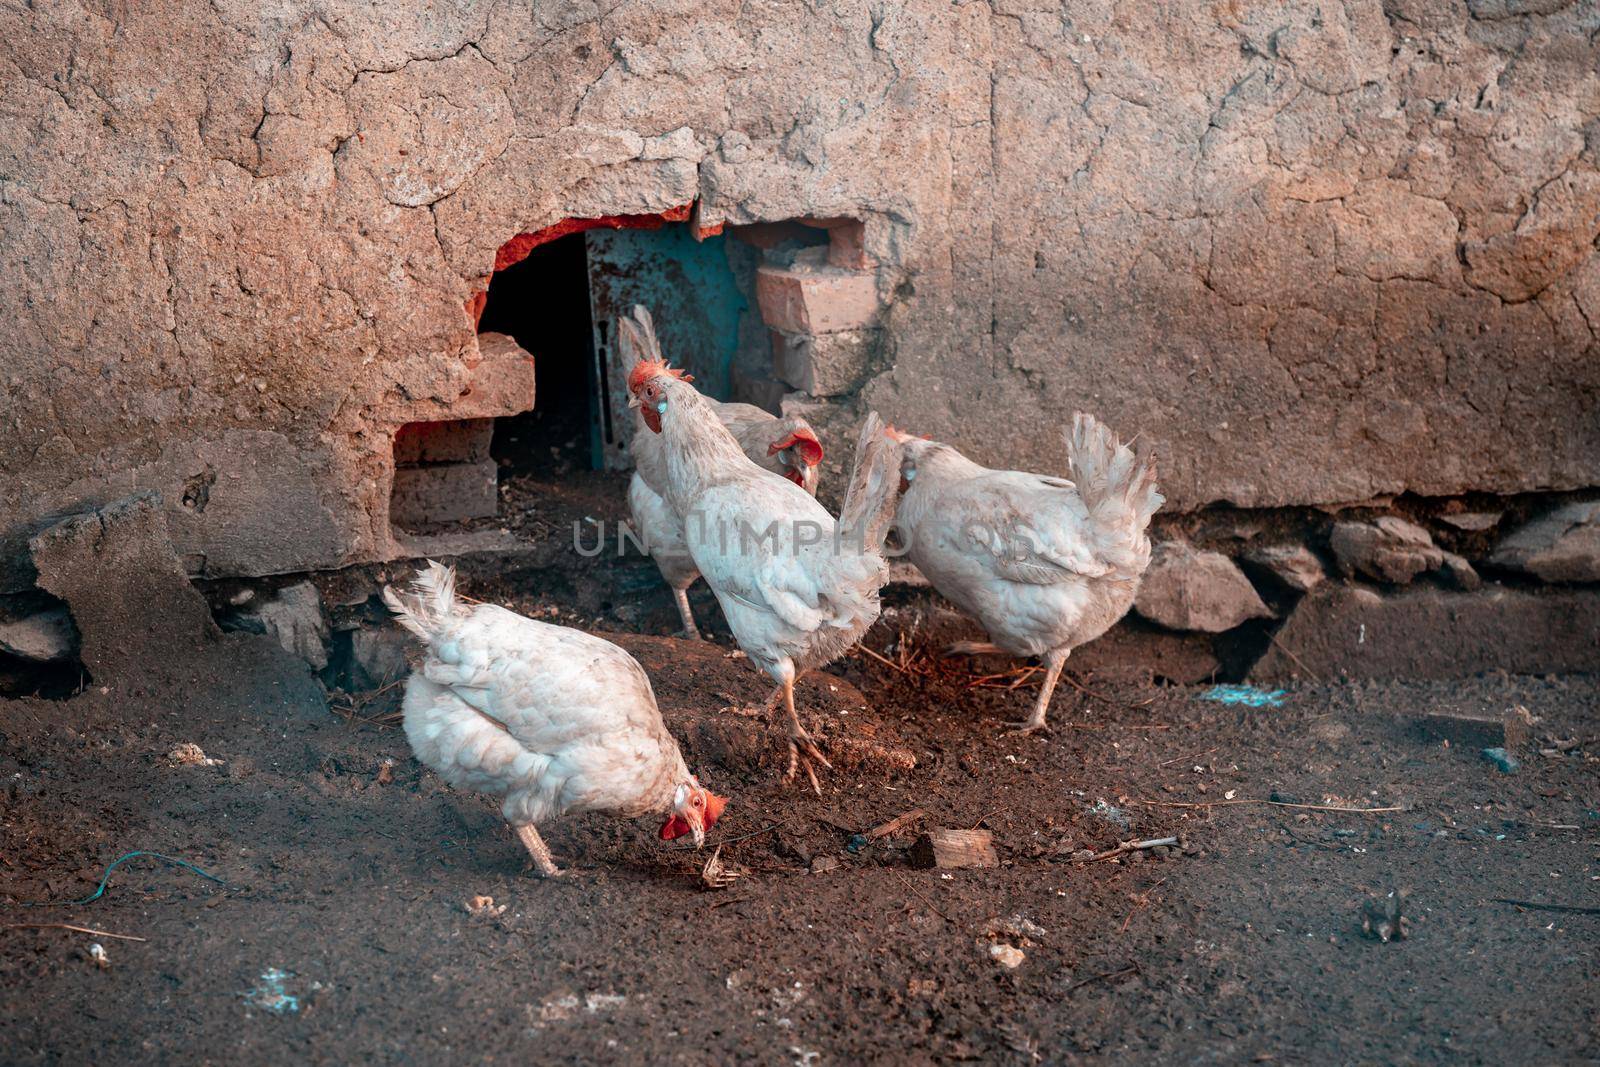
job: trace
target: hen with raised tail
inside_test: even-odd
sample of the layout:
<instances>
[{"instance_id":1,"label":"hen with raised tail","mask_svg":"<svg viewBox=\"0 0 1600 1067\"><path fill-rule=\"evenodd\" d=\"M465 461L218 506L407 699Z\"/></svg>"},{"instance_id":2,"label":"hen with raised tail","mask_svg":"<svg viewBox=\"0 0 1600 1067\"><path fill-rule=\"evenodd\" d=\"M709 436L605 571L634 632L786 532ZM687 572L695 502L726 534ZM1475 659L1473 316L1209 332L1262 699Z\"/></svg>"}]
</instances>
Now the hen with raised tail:
<instances>
[{"instance_id":1,"label":"hen with raised tail","mask_svg":"<svg viewBox=\"0 0 1600 1067\"><path fill-rule=\"evenodd\" d=\"M941 594L977 618L987 628L993 643L956 645L955 652L1001 652L1044 659L1045 679L1023 732L1043 730L1052 694L1070 650L1101 635L1130 609L1152 552L1146 528L1161 503L1153 461L1141 459L1093 416L1079 413L1064 440L1071 479L981 467L948 445L896 433L903 450L902 478L907 487L900 500L897 525L906 542L907 556Z\"/></svg>"},{"instance_id":2,"label":"hen with raised tail","mask_svg":"<svg viewBox=\"0 0 1600 1067\"><path fill-rule=\"evenodd\" d=\"M425 657L407 682L402 708L405 733L418 759L455 787L501 796L503 814L545 877L561 874L536 827L545 821L575 811L602 811L625 817L666 816L659 835L668 840L689 833L698 847L726 803L702 787L687 767L660 714L647 675L622 648L580 631L539 622L493 605L461 603L456 596L453 569L430 561L405 592L388 587L382 595L402 626L424 642Z\"/></svg>"}]
</instances>

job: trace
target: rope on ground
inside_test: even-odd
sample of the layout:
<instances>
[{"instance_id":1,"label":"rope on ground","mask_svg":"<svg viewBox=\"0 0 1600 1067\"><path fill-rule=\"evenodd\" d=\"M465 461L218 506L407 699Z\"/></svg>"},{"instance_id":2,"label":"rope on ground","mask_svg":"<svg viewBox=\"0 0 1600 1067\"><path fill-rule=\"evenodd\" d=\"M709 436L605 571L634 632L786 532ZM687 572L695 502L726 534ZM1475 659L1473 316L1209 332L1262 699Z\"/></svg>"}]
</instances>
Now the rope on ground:
<instances>
[{"instance_id":1,"label":"rope on ground","mask_svg":"<svg viewBox=\"0 0 1600 1067\"><path fill-rule=\"evenodd\" d=\"M201 876L224 886L229 885L224 880L187 861L156 852L141 850L134 850L119 857L106 868L98 886L93 893L82 899L71 901L51 901L25 902L23 906L35 907L44 906L76 906L89 904L101 897L107 888L112 872L120 865L129 860L139 857L151 857L172 865L187 869Z\"/></svg>"}]
</instances>

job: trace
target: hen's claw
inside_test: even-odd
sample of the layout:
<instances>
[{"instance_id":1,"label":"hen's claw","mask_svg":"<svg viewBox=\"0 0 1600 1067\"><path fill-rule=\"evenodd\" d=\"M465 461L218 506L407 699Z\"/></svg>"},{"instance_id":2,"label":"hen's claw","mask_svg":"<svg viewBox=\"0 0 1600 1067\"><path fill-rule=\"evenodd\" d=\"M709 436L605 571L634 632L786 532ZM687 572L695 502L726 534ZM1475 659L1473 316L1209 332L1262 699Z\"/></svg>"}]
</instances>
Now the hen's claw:
<instances>
[{"instance_id":1,"label":"hen's claw","mask_svg":"<svg viewBox=\"0 0 1600 1067\"><path fill-rule=\"evenodd\" d=\"M783 779L786 785L794 780L800 767L804 769L813 790L819 797L823 793L812 761L829 770L833 769L831 764L815 745L808 735L802 733L790 737L788 742L789 752L788 766Z\"/></svg>"},{"instance_id":2,"label":"hen's claw","mask_svg":"<svg viewBox=\"0 0 1600 1067\"><path fill-rule=\"evenodd\" d=\"M1011 736L1026 736L1038 733L1050 735L1053 731L1046 721L1034 721L1030 720L1025 722L1009 722L1005 724L1008 728L1005 733Z\"/></svg>"}]
</instances>

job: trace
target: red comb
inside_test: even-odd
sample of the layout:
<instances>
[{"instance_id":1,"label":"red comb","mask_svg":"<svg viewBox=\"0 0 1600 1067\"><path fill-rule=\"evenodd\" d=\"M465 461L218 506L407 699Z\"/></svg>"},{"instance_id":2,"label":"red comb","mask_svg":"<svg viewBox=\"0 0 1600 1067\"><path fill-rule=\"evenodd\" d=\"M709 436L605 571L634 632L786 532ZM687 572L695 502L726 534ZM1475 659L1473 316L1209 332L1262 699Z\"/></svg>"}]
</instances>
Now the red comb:
<instances>
[{"instance_id":1,"label":"red comb","mask_svg":"<svg viewBox=\"0 0 1600 1067\"><path fill-rule=\"evenodd\" d=\"M667 375L688 382L693 382L693 377L680 369L670 367L664 360L640 360L629 373L628 384L629 392L637 393L649 379L663 375Z\"/></svg>"},{"instance_id":2,"label":"red comb","mask_svg":"<svg viewBox=\"0 0 1600 1067\"><path fill-rule=\"evenodd\" d=\"M819 465L824 457L823 447L812 430L803 427L795 429L788 437L769 445L768 455L774 455L790 447L797 447L804 465L811 467Z\"/></svg>"}]
</instances>

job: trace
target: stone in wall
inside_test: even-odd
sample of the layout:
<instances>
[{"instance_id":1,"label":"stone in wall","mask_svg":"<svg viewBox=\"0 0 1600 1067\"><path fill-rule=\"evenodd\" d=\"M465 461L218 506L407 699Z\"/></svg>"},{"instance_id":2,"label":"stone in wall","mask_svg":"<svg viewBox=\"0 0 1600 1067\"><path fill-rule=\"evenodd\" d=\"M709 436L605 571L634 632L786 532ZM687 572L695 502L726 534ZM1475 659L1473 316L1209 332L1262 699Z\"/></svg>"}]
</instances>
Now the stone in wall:
<instances>
[{"instance_id":1,"label":"stone in wall","mask_svg":"<svg viewBox=\"0 0 1600 1067\"><path fill-rule=\"evenodd\" d=\"M1393 516L1381 516L1372 522L1335 522L1330 533L1330 546L1342 573L1347 576L1358 575L1397 585L1407 584L1425 572L1436 570L1444 565L1446 553L1437 547L1426 530L1406 520Z\"/></svg>"},{"instance_id":2,"label":"stone in wall","mask_svg":"<svg viewBox=\"0 0 1600 1067\"><path fill-rule=\"evenodd\" d=\"M1135 610L1145 618L1173 630L1219 633L1233 628L1250 619L1274 617L1247 578L1229 558L1218 553L1198 550L1181 540L1156 544L1135 603Z\"/></svg>"},{"instance_id":3,"label":"stone in wall","mask_svg":"<svg viewBox=\"0 0 1600 1067\"><path fill-rule=\"evenodd\" d=\"M1471 593L1418 587L1384 595L1367 588L1330 584L1301 600L1250 673L1252 680L1273 684L1294 679L1327 681L1337 677L1440 679L1467 677L1492 668L1527 674L1600 670L1600 590L1551 590L1537 594L1490 585Z\"/></svg>"},{"instance_id":4,"label":"stone in wall","mask_svg":"<svg viewBox=\"0 0 1600 1067\"><path fill-rule=\"evenodd\" d=\"M0 613L0 652L35 662L50 662L70 658L77 649L78 637L75 626L67 609L61 605L37 611L16 614Z\"/></svg>"},{"instance_id":5,"label":"stone in wall","mask_svg":"<svg viewBox=\"0 0 1600 1067\"><path fill-rule=\"evenodd\" d=\"M1518 529L1503 540L1489 560L1490 564L1519 572L1549 582L1600 582L1600 500L1564 505Z\"/></svg>"},{"instance_id":6,"label":"stone in wall","mask_svg":"<svg viewBox=\"0 0 1600 1067\"><path fill-rule=\"evenodd\" d=\"M1310 592L1324 581L1326 574L1322 563L1315 554L1303 545L1273 545L1251 550L1244 557L1246 561L1261 567L1269 572L1287 587L1299 592Z\"/></svg>"},{"instance_id":7,"label":"stone in wall","mask_svg":"<svg viewBox=\"0 0 1600 1067\"><path fill-rule=\"evenodd\" d=\"M274 638L284 650L301 658L314 670L320 670L328 665L328 644L330 629L320 592L310 581L303 581L281 588L270 601L240 615L247 629L264 633Z\"/></svg>"}]
</instances>

